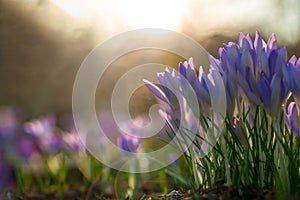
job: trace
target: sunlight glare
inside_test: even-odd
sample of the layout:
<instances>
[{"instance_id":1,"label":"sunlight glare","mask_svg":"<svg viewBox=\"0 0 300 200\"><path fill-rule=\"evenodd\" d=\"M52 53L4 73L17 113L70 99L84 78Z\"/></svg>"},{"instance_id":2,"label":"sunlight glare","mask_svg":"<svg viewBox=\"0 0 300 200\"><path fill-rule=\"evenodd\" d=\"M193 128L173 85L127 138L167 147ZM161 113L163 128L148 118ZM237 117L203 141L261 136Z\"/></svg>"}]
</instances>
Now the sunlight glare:
<instances>
[{"instance_id":1,"label":"sunlight glare","mask_svg":"<svg viewBox=\"0 0 300 200\"><path fill-rule=\"evenodd\" d=\"M51 0L55 5L64 11L71 16L78 19L89 18L94 18L101 17L100 13L107 16L111 16L113 18L119 18L125 23L129 24L135 28L157 28L174 29L178 24L182 15L183 10L185 7L187 0L112 0L108 2L106 1L100 1L70 0ZM102 9L104 8L111 8L109 9Z\"/></svg>"},{"instance_id":2,"label":"sunlight glare","mask_svg":"<svg viewBox=\"0 0 300 200\"><path fill-rule=\"evenodd\" d=\"M84 12L85 10L83 6L87 5L86 4L84 0L52 0L53 3L58 7L64 11L68 14L73 17L78 18L84 17Z\"/></svg>"},{"instance_id":3,"label":"sunlight glare","mask_svg":"<svg viewBox=\"0 0 300 200\"><path fill-rule=\"evenodd\" d=\"M125 1L119 0L120 2L121 10L123 11L123 15L127 22L134 26L136 28L164 28L169 29L176 28L182 15L182 13L186 3L186 0L129 0Z\"/></svg>"}]
</instances>

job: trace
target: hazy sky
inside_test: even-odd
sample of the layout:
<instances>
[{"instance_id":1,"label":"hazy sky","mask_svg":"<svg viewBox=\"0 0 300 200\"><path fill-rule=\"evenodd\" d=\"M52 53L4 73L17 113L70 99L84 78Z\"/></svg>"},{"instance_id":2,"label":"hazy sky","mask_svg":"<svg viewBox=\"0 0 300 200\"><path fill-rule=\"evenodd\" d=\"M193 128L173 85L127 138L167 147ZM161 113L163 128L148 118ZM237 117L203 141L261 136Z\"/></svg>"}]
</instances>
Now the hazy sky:
<instances>
[{"instance_id":1,"label":"hazy sky","mask_svg":"<svg viewBox=\"0 0 300 200\"><path fill-rule=\"evenodd\" d=\"M240 0L154 0L148 1L136 0L0 0L0 105L16 105L31 109L35 112L61 111L70 109L73 82L77 71L82 61L93 48L100 43L119 33L137 28L151 27L171 29L184 33L192 37L215 55L218 48L231 40L236 41L238 31L248 32L253 35L258 29L266 40L272 32L276 33L280 44L288 45L289 49L298 50L294 52L299 58L300 22L300 3L296 0L288 0L284 1L276 0L254 0L250 1Z\"/></svg>"}]
</instances>

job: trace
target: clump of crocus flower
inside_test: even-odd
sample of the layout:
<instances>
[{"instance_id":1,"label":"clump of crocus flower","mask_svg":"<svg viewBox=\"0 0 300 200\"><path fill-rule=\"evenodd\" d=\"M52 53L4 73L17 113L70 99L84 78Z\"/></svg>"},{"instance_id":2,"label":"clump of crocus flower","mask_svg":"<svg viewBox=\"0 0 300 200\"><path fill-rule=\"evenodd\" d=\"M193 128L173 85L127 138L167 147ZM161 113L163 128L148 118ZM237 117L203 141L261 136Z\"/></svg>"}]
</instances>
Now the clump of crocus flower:
<instances>
[{"instance_id":1,"label":"clump of crocus flower","mask_svg":"<svg viewBox=\"0 0 300 200\"><path fill-rule=\"evenodd\" d=\"M174 70L170 71L167 67L164 72L158 74L158 78L161 85L161 89L147 80L144 81L146 85L151 91L153 93L160 104L165 109L163 115L172 126L175 131L181 122L186 129L196 134L199 133L199 118L200 116L207 117L211 117L212 112L211 107L211 95L209 89L209 85L214 85L216 81L220 76L219 72L211 66L208 74L204 73L203 67L197 69L191 57L188 62L179 63L178 68L178 73ZM221 93L219 87L213 87L215 89L211 91L217 94ZM195 95L197 99L197 106L192 101L193 95ZM194 116L196 109L200 111L199 116ZM177 96L173 93L177 90ZM184 105L183 109L178 108ZM185 121L180 121L182 117Z\"/></svg>"},{"instance_id":2,"label":"clump of crocus flower","mask_svg":"<svg viewBox=\"0 0 300 200\"><path fill-rule=\"evenodd\" d=\"M296 103L291 103L289 106L289 111L287 119L288 124L295 134L298 135L297 129L299 124L296 119L298 115L297 109L300 109L300 57L298 60L295 55L291 57L287 64L287 53L285 47L278 47L276 37L273 33L267 43L263 40L257 31L254 42L249 34L246 36L239 32L238 40L238 44L230 42L229 44L219 49L220 60L210 56L210 61L215 67L219 69L225 84L226 84L227 102L227 107L232 115L234 109L233 106L239 97L238 91L240 87L244 93L252 104L263 107L271 117L280 117L278 116L283 110L283 104L286 100L290 92L291 92Z\"/></svg>"},{"instance_id":3,"label":"clump of crocus flower","mask_svg":"<svg viewBox=\"0 0 300 200\"><path fill-rule=\"evenodd\" d=\"M276 37L273 33L267 43L263 40L257 31L254 42L249 34L246 36L239 32L238 40L238 44L233 43L225 44L224 47L219 49L220 60L216 59L211 56L210 59L212 64L219 69L223 77L226 86L227 100L229 103L228 107L231 114L233 111L233 106L238 97L238 88L241 88L251 103L262 107L273 117L277 117L284 101L287 97L288 93L288 89L283 77L283 71L287 65L287 53L285 47L278 47Z\"/></svg>"},{"instance_id":4,"label":"clump of crocus flower","mask_svg":"<svg viewBox=\"0 0 300 200\"><path fill-rule=\"evenodd\" d=\"M287 52L285 47L278 47L276 37L273 33L267 42L263 40L257 31L253 41L249 34L245 35L239 32L238 43L229 42L219 49L219 59L209 55L210 71L207 75L202 69L195 66L192 59L179 64L178 71L167 69L163 72L158 74L158 79L160 83L160 87L145 80L146 85L154 95L158 102L164 109L161 113L176 133L179 124L184 124L186 130L197 134L197 138L203 139L201 134L202 126L206 124L211 120L212 96L220 91L210 91L208 87L221 78L226 89L226 102L222 103L227 106L227 124L222 133L232 132L233 138L223 139L216 149L222 150L222 155L227 182L231 184L230 175L233 168L229 169L230 162L237 162L228 156L230 152L237 155L234 159L238 160L246 156L250 159L241 165L248 165L249 173L259 173L260 176L258 182L260 186L270 183L282 188L287 191L291 190L289 177L291 173L286 160L290 158L289 162L294 162L292 156L285 157L284 153L292 155L296 152L293 148L289 149L286 137L286 132L282 122L282 116L288 96L292 93L295 101L289 105L286 121L295 136L300 137L300 117L298 111L300 107L300 67L300 60L293 56L287 64ZM201 116L194 117L189 110L185 108L186 104L193 105L188 102L192 97L189 86L196 95ZM270 180L266 180L264 176L270 177L270 173L263 170L267 168L273 168L272 173L279 174L281 183ZM204 163L194 158L190 165L205 165L200 172L212 173ZM251 184L247 175L240 178ZM215 159L215 151L213 158L202 159L211 164L211 159ZM197 146L200 150L203 145L200 141ZM188 153L188 158L192 157L192 153ZM297 164L295 170L300 171ZM239 154L236 146L241 149ZM196 110L194 105L190 110ZM236 145L237 139L241 145ZM193 171L195 177L198 173ZM241 176L237 172L235 176ZM296 185L294 192L298 189Z\"/></svg>"}]
</instances>

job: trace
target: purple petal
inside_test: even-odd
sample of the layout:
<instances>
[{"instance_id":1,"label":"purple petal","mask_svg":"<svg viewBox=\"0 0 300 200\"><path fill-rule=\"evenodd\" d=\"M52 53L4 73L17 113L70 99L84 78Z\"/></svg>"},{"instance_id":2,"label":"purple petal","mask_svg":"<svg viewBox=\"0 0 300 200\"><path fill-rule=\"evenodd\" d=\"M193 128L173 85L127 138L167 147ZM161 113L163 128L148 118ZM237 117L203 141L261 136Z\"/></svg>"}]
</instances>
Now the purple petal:
<instances>
[{"instance_id":1,"label":"purple petal","mask_svg":"<svg viewBox=\"0 0 300 200\"><path fill-rule=\"evenodd\" d=\"M292 63L290 64L295 65L297 61L297 57L294 55L290 58L289 63Z\"/></svg>"},{"instance_id":2,"label":"purple petal","mask_svg":"<svg viewBox=\"0 0 300 200\"><path fill-rule=\"evenodd\" d=\"M285 89L282 83L282 81L278 74L276 72L272 77L270 85L271 95L271 104L266 106L271 107L270 111L275 115L277 114L281 107L282 102L284 97Z\"/></svg>"},{"instance_id":3,"label":"purple petal","mask_svg":"<svg viewBox=\"0 0 300 200\"><path fill-rule=\"evenodd\" d=\"M242 43L245 36L244 35L242 32L239 32L238 35L238 42L239 46L242 46Z\"/></svg>"},{"instance_id":4,"label":"purple petal","mask_svg":"<svg viewBox=\"0 0 300 200\"><path fill-rule=\"evenodd\" d=\"M296 109L296 103L295 102L291 102L288 107L288 113L287 114L288 118L288 122L291 122L294 118L293 117L294 109Z\"/></svg>"},{"instance_id":5,"label":"purple petal","mask_svg":"<svg viewBox=\"0 0 300 200\"><path fill-rule=\"evenodd\" d=\"M187 69L185 65L183 64L185 63L180 62L178 65L178 69L179 73L183 75L185 78L186 76L186 71Z\"/></svg>"},{"instance_id":6,"label":"purple petal","mask_svg":"<svg viewBox=\"0 0 300 200\"><path fill-rule=\"evenodd\" d=\"M300 138L299 119L300 121L299 117L297 107L295 102L291 102L288 107L288 112L286 116L286 120L287 124L290 128L293 133L299 138Z\"/></svg>"},{"instance_id":7,"label":"purple petal","mask_svg":"<svg viewBox=\"0 0 300 200\"><path fill-rule=\"evenodd\" d=\"M255 75L254 70L254 65L251 55L249 51L245 51L245 53L244 51L241 57L241 66L244 70L242 71L247 71L245 70L248 66L251 72L252 77L253 76Z\"/></svg>"},{"instance_id":8,"label":"purple petal","mask_svg":"<svg viewBox=\"0 0 300 200\"><path fill-rule=\"evenodd\" d=\"M262 72L261 75L260 80L258 82L258 92L263 103L263 105L265 105L267 107L271 105L271 101L270 99L271 95L271 91L269 86L269 82L264 72Z\"/></svg>"},{"instance_id":9,"label":"purple petal","mask_svg":"<svg viewBox=\"0 0 300 200\"><path fill-rule=\"evenodd\" d=\"M256 34L254 42L254 47L257 53L260 54L262 52L263 46L262 39L259 32L257 31L256 30Z\"/></svg>"},{"instance_id":10,"label":"purple petal","mask_svg":"<svg viewBox=\"0 0 300 200\"><path fill-rule=\"evenodd\" d=\"M239 54L239 51L237 45L233 44L227 49L227 55L229 59L233 61L234 60L236 60Z\"/></svg>"},{"instance_id":11,"label":"purple petal","mask_svg":"<svg viewBox=\"0 0 300 200\"><path fill-rule=\"evenodd\" d=\"M291 63L288 63L286 67L283 67L283 73L284 79L286 83L290 89L294 87L294 82L292 74L292 70L293 72L292 67L293 67Z\"/></svg>"},{"instance_id":12,"label":"purple petal","mask_svg":"<svg viewBox=\"0 0 300 200\"><path fill-rule=\"evenodd\" d=\"M249 45L252 50L253 48L253 42L251 37L250 34L247 34L245 38L248 42Z\"/></svg>"},{"instance_id":13,"label":"purple petal","mask_svg":"<svg viewBox=\"0 0 300 200\"><path fill-rule=\"evenodd\" d=\"M248 84L251 82L249 81L250 77L250 71L248 68L244 74L242 74L239 70L238 73L239 73L237 77L238 77L238 82L241 87L246 95L249 99L251 101L258 105L261 105L261 101L258 98L255 92L253 92L257 90L254 90L254 86Z\"/></svg>"},{"instance_id":14,"label":"purple petal","mask_svg":"<svg viewBox=\"0 0 300 200\"><path fill-rule=\"evenodd\" d=\"M241 45L242 51L246 51L250 49L252 49L252 43L249 42L249 39L245 38L243 38L242 43L242 47Z\"/></svg>"},{"instance_id":15,"label":"purple petal","mask_svg":"<svg viewBox=\"0 0 300 200\"><path fill-rule=\"evenodd\" d=\"M160 73L158 75L158 79L161 85L161 87L164 93L167 98L170 105L171 106L176 105L177 99L174 93L172 92L179 89L180 83L179 79L176 75L174 71L173 70L171 74L167 68L165 71L166 72Z\"/></svg>"},{"instance_id":16,"label":"purple petal","mask_svg":"<svg viewBox=\"0 0 300 200\"><path fill-rule=\"evenodd\" d=\"M256 82L255 77L252 73L252 71L250 67L246 67L246 70L245 79L247 83L247 85L250 91L254 92L255 94L256 92L256 87L257 89L256 84L257 86Z\"/></svg>"},{"instance_id":17,"label":"purple petal","mask_svg":"<svg viewBox=\"0 0 300 200\"><path fill-rule=\"evenodd\" d=\"M208 57L209 55L209 60L213 67L217 68L215 69L220 69L220 61L212 56L212 55L209 54Z\"/></svg>"},{"instance_id":18,"label":"purple petal","mask_svg":"<svg viewBox=\"0 0 300 200\"><path fill-rule=\"evenodd\" d=\"M169 103L165 94L154 84L149 81L144 79L143 81L149 90L159 99L169 104Z\"/></svg>"},{"instance_id":19,"label":"purple petal","mask_svg":"<svg viewBox=\"0 0 300 200\"><path fill-rule=\"evenodd\" d=\"M297 63L296 61L296 57L292 57L287 65L284 65L283 70L282 68L285 83L287 84L289 88L292 92L294 96L299 97L300 95L300 63L299 65L295 65L292 63Z\"/></svg>"},{"instance_id":20,"label":"purple petal","mask_svg":"<svg viewBox=\"0 0 300 200\"><path fill-rule=\"evenodd\" d=\"M270 77L271 76L269 64L268 58L267 54L263 51L261 53L260 64L261 62L261 69L259 70L266 72L264 73L268 76L266 77Z\"/></svg>"},{"instance_id":21,"label":"purple petal","mask_svg":"<svg viewBox=\"0 0 300 200\"><path fill-rule=\"evenodd\" d=\"M268 41L267 46L269 50L270 51L275 49L279 47L277 47L277 42L276 35L273 33L270 37Z\"/></svg>"}]
</instances>

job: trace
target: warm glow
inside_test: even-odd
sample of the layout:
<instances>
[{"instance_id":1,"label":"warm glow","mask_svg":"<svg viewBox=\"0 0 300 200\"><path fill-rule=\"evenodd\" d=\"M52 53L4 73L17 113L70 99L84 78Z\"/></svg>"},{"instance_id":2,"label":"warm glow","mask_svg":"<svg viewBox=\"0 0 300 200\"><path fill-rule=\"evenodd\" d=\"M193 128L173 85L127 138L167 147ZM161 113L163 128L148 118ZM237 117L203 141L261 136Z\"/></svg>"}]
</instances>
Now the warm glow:
<instances>
[{"instance_id":1,"label":"warm glow","mask_svg":"<svg viewBox=\"0 0 300 200\"><path fill-rule=\"evenodd\" d=\"M119 17L123 21L131 25L135 28L163 28L170 29L175 28L178 24L187 0L123 0L101 1L69 0L52 0L53 3L58 7L63 10L71 16L79 19L84 18L95 18L99 17L99 13L107 12L104 14L113 17ZM111 7L116 8L111 13L109 9L104 10L103 7ZM117 9L118 13L114 13Z\"/></svg>"},{"instance_id":2,"label":"warm glow","mask_svg":"<svg viewBox=\"0 0 300 200\"><path fill-rule=\"evenodd\" d=\"M86 4L84 0L52 0L53 3L58 7L63 10L67 13L73 17L78 18L83 17L84 13L83 11L86 10L81 6L84 6Z\"/></svg>"},{"instance_id":3,"label":"warm glow","mask_svg":"<svg viewBox=\"0 0 300 200\"><path fill-rule=\"evenodd\" d=\"M182 14L185 4L185 0L130 0L124 1L120 0L121 9L123 13L124 18L136 28L146 28L150 27L157 28L175 28L178 24Z\"/></svg>"}]
</instances>

